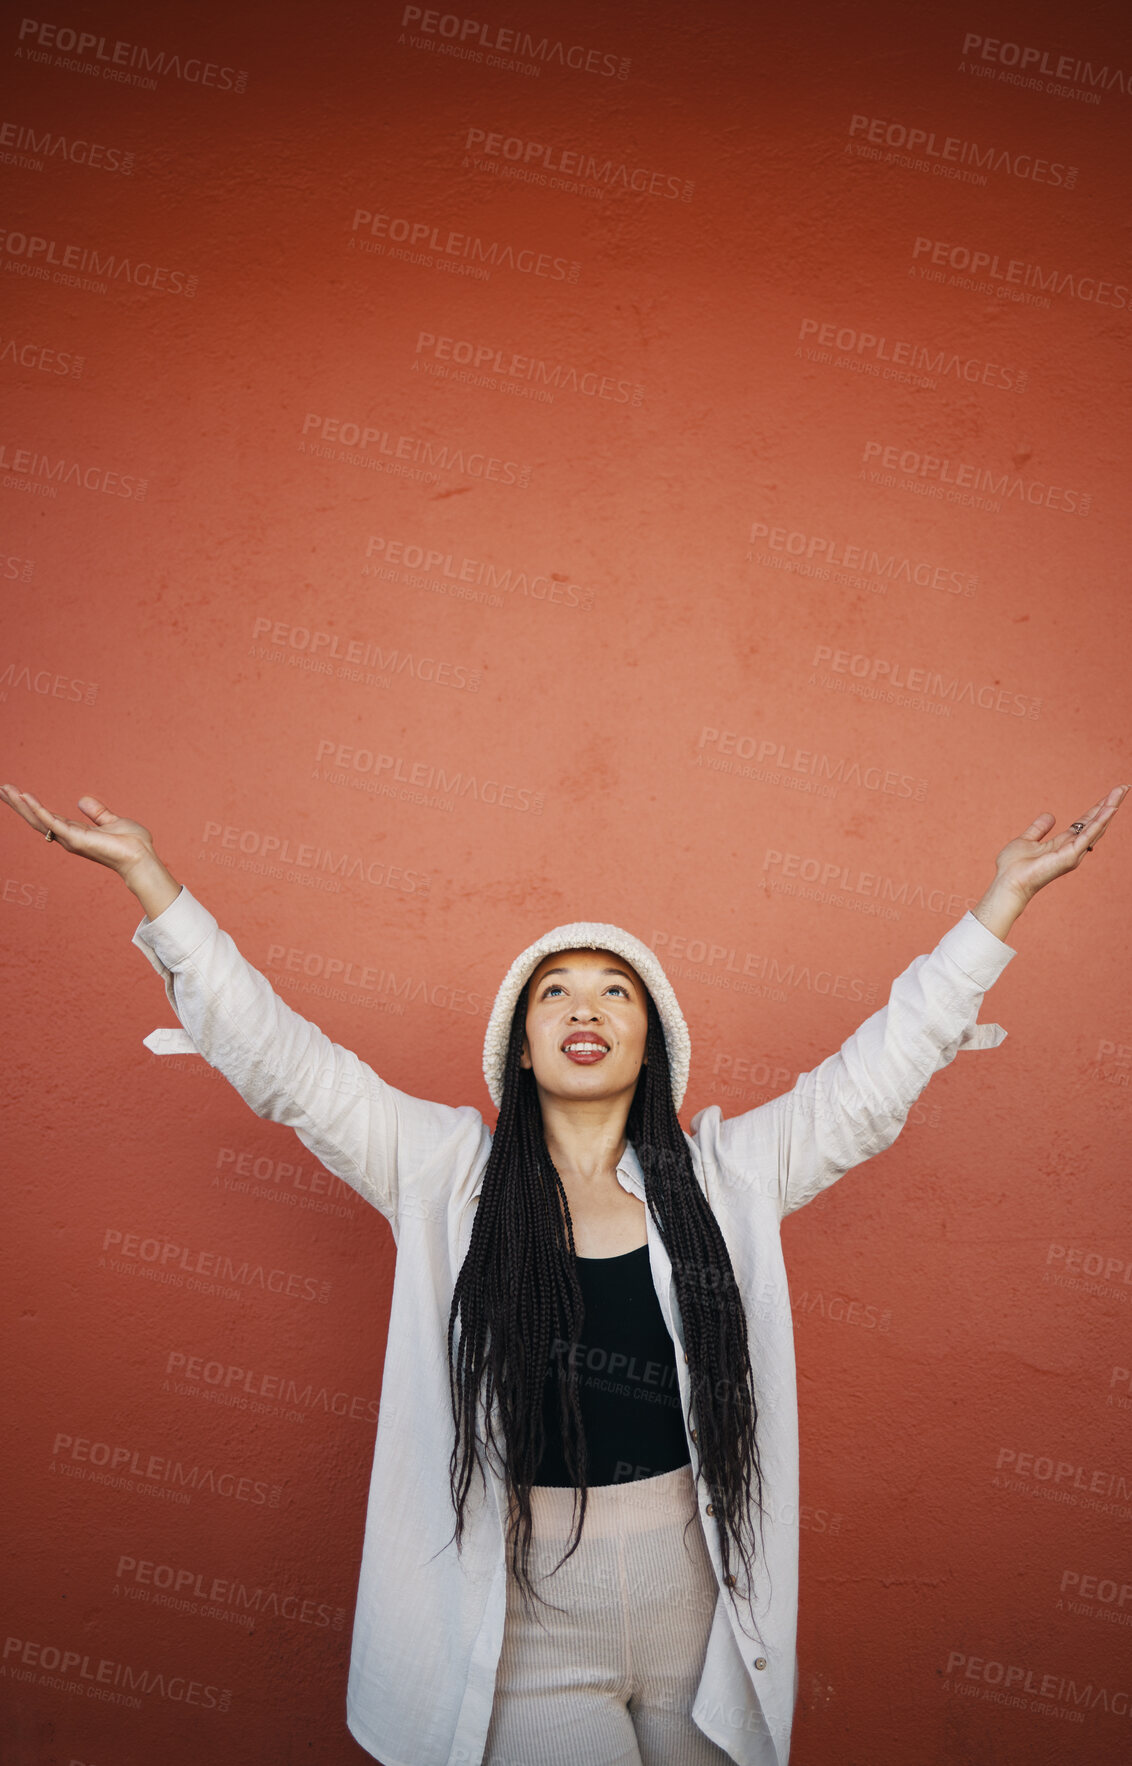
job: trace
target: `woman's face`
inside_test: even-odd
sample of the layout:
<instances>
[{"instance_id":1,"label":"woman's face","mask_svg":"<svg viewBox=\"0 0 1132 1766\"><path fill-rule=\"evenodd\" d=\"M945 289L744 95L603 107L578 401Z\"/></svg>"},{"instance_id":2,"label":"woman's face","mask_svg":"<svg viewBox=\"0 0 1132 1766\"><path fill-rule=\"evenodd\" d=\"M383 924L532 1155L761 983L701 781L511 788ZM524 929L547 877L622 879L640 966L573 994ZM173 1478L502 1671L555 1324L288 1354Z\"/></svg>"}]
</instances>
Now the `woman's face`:
<instances>
[{"instance_id":1,"label":"woman's face","mask_svg":"<svg viewBox=\"0 0 1132 1766\"><path fill-rule=\"evenodd\" d=\"M644 1059L647 1033L647 990L633 966L612 952L584 949L552 953L541 961L531 977L521 1058L522 1067L532 1069L541 1092L566 1099L606 1099L634 1088Z\"/></svg>"}]
</instances>

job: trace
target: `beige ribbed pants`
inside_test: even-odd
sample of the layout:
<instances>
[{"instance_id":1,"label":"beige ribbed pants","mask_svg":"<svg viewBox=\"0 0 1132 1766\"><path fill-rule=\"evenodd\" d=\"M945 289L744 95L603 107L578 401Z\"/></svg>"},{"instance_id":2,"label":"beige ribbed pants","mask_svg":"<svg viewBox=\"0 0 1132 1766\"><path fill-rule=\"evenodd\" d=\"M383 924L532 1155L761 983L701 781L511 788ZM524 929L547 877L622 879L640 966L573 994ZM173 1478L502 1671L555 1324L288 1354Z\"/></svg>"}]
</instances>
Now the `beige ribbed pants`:
<instances>
[{"instance_id":1,"label":"beige ribbed pants","mask_svg":"<svg viewBox=\"0 0 1132 1766\"><path fill-rule=\"evenodd\" d=\"M697 1728L691 1716L719 1591L698 1516L695 1484L690 1465L650 1478L590 1488L580 1545L559 1569L553 1570L570 1540L575 1490L540 1485L532 1488L531 1578L542 1597L564 1611L535 1604L536 1619L528 1616L509 1568L504 1634L483 1766L726 1766L731 1757Z\"/></svg>"}]
</instances>

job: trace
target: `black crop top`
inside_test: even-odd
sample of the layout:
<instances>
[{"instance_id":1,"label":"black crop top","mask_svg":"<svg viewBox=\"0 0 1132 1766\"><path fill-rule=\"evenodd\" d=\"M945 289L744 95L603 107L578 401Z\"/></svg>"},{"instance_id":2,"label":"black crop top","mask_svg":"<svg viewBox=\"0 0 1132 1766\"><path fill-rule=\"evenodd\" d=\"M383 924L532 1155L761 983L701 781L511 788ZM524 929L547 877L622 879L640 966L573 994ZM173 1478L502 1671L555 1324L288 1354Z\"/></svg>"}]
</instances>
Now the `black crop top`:
<instances>
[{"instance_id":1,"label":"black crop top","mask_svg":"<svg viewBox=\"0 0 1132 1766\"><path fill-rule=\"evenodd\" d=\"M677 1375L675 1345L666 1328L652 1278L647 1245L613 1258L574 1258L585 1306L582 1340L572 1346L560 1338L553 1339L542 1401L546 1445L534 1481L537 1485L570 1486L574 1483L565 1465L559 1416L559 1380L565 1380L571 1354L577 1369L579 1402L588 1454L587 1483L603 1486L658 1475L690 1463Z\"/></svg>"}]
</instances>

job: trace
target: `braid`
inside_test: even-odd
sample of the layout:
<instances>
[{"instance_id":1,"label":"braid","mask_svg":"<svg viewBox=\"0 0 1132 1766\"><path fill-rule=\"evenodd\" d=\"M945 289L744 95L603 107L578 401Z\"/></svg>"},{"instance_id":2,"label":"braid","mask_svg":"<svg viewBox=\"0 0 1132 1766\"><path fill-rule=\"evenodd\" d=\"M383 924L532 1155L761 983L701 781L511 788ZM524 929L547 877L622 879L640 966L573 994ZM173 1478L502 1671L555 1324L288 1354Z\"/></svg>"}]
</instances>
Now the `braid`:
<instances>
[{"instance_id":1,"label":"braid","mask_svg":"<svg viewBox=\"0 0 1132 1766\"><path fill-rule=\"evenodd\" d=\"M532 1520L530 1493L546 1442L541 1403L553 1336L577 1342L583 1330L583 1299L574 1262L574 1237L565 1190L547 1148L534 1072L520 1064L529 984L519 994L509 1032L500 1110L466 1255L456 1280L448 1327L448 1351L455 1437L449 1467L458 1549L462 1541L473 1462L480 1470L477 1437L495 1457L508 1494L510 1565L525 1601L540 1596L528 1575ZM670 1258L689 1365L692 1418L697 1431L695 1474L705 1473L718 1530L725 1583L735 1600L731 1545L739 1552L749 1582L750 1485L754 1475L761 1526L763 1495L755 1431L757 1418L745 1314L724 1238L695 1176L690 1151L675 1111L663 1028L648 990L646 1054L625 1126L645 1177L645 1199ZM573 1357L569 1357L565 1379L558 1382L563 1455L575 1487L576 1532L561 1565L579 1546L587 1503L587 1458ZM487 1431L480 1438L475 1420L481 1395ZM496 1405L503 1440L501 1452L494 1417ZM459 1343L452 1351L459 1316Z\"/></svg>"},{"instance_id":2,"label":"braid","mask_svg":"<svg viewBox=\"0 0 1132 1766\"><path fill-rule=\"evenodd\" d=\"M645 1198L671 1262L689 1369L691 1419L697 1434L695 1476L705 1475L717 1525L724 1582L735 1600L732 1550L738 1553L748 1589L752 1579L750 1549L754 1544L749 1512L753 1479L762 1535L763 1483L756 1436L757 1408L748 1343L746 1315L727 1247L718 1223L697 1180L688 1143L678 1121L672 1097L666 1042L655 1004L649 994L646 1062L627 1117L626 1130L645 1175Z\"/></svg>"}]
</instances>

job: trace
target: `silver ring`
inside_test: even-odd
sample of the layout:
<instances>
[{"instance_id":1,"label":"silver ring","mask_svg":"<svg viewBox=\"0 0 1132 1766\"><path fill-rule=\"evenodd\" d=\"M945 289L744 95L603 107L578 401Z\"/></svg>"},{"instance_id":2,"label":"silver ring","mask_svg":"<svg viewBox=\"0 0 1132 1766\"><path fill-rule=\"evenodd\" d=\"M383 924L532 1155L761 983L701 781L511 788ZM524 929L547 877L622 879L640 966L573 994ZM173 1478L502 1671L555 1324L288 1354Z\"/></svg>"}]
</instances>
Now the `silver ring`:
<instances>
[{"instance_id":1,"label":"silver ring","mask_svg":"<svg viewBox=\"0 0 1132 1766\"><path fill-rule=\"evenodd\" d=\"M55 839L55 836L53 830L48 830L45 835L45 840L51 841Z\"/></svg>"},{"instance_id":2,"label":"silver ring","mask_svg":"<svg viewBox=\"0 0 1132 1766\"><path fill-rule=\"evenodd\" d=\"M1087 823L1080 821L1070 824L1070 832L1078 833L1083 830Z\"/></svg>"}]
</instances>

